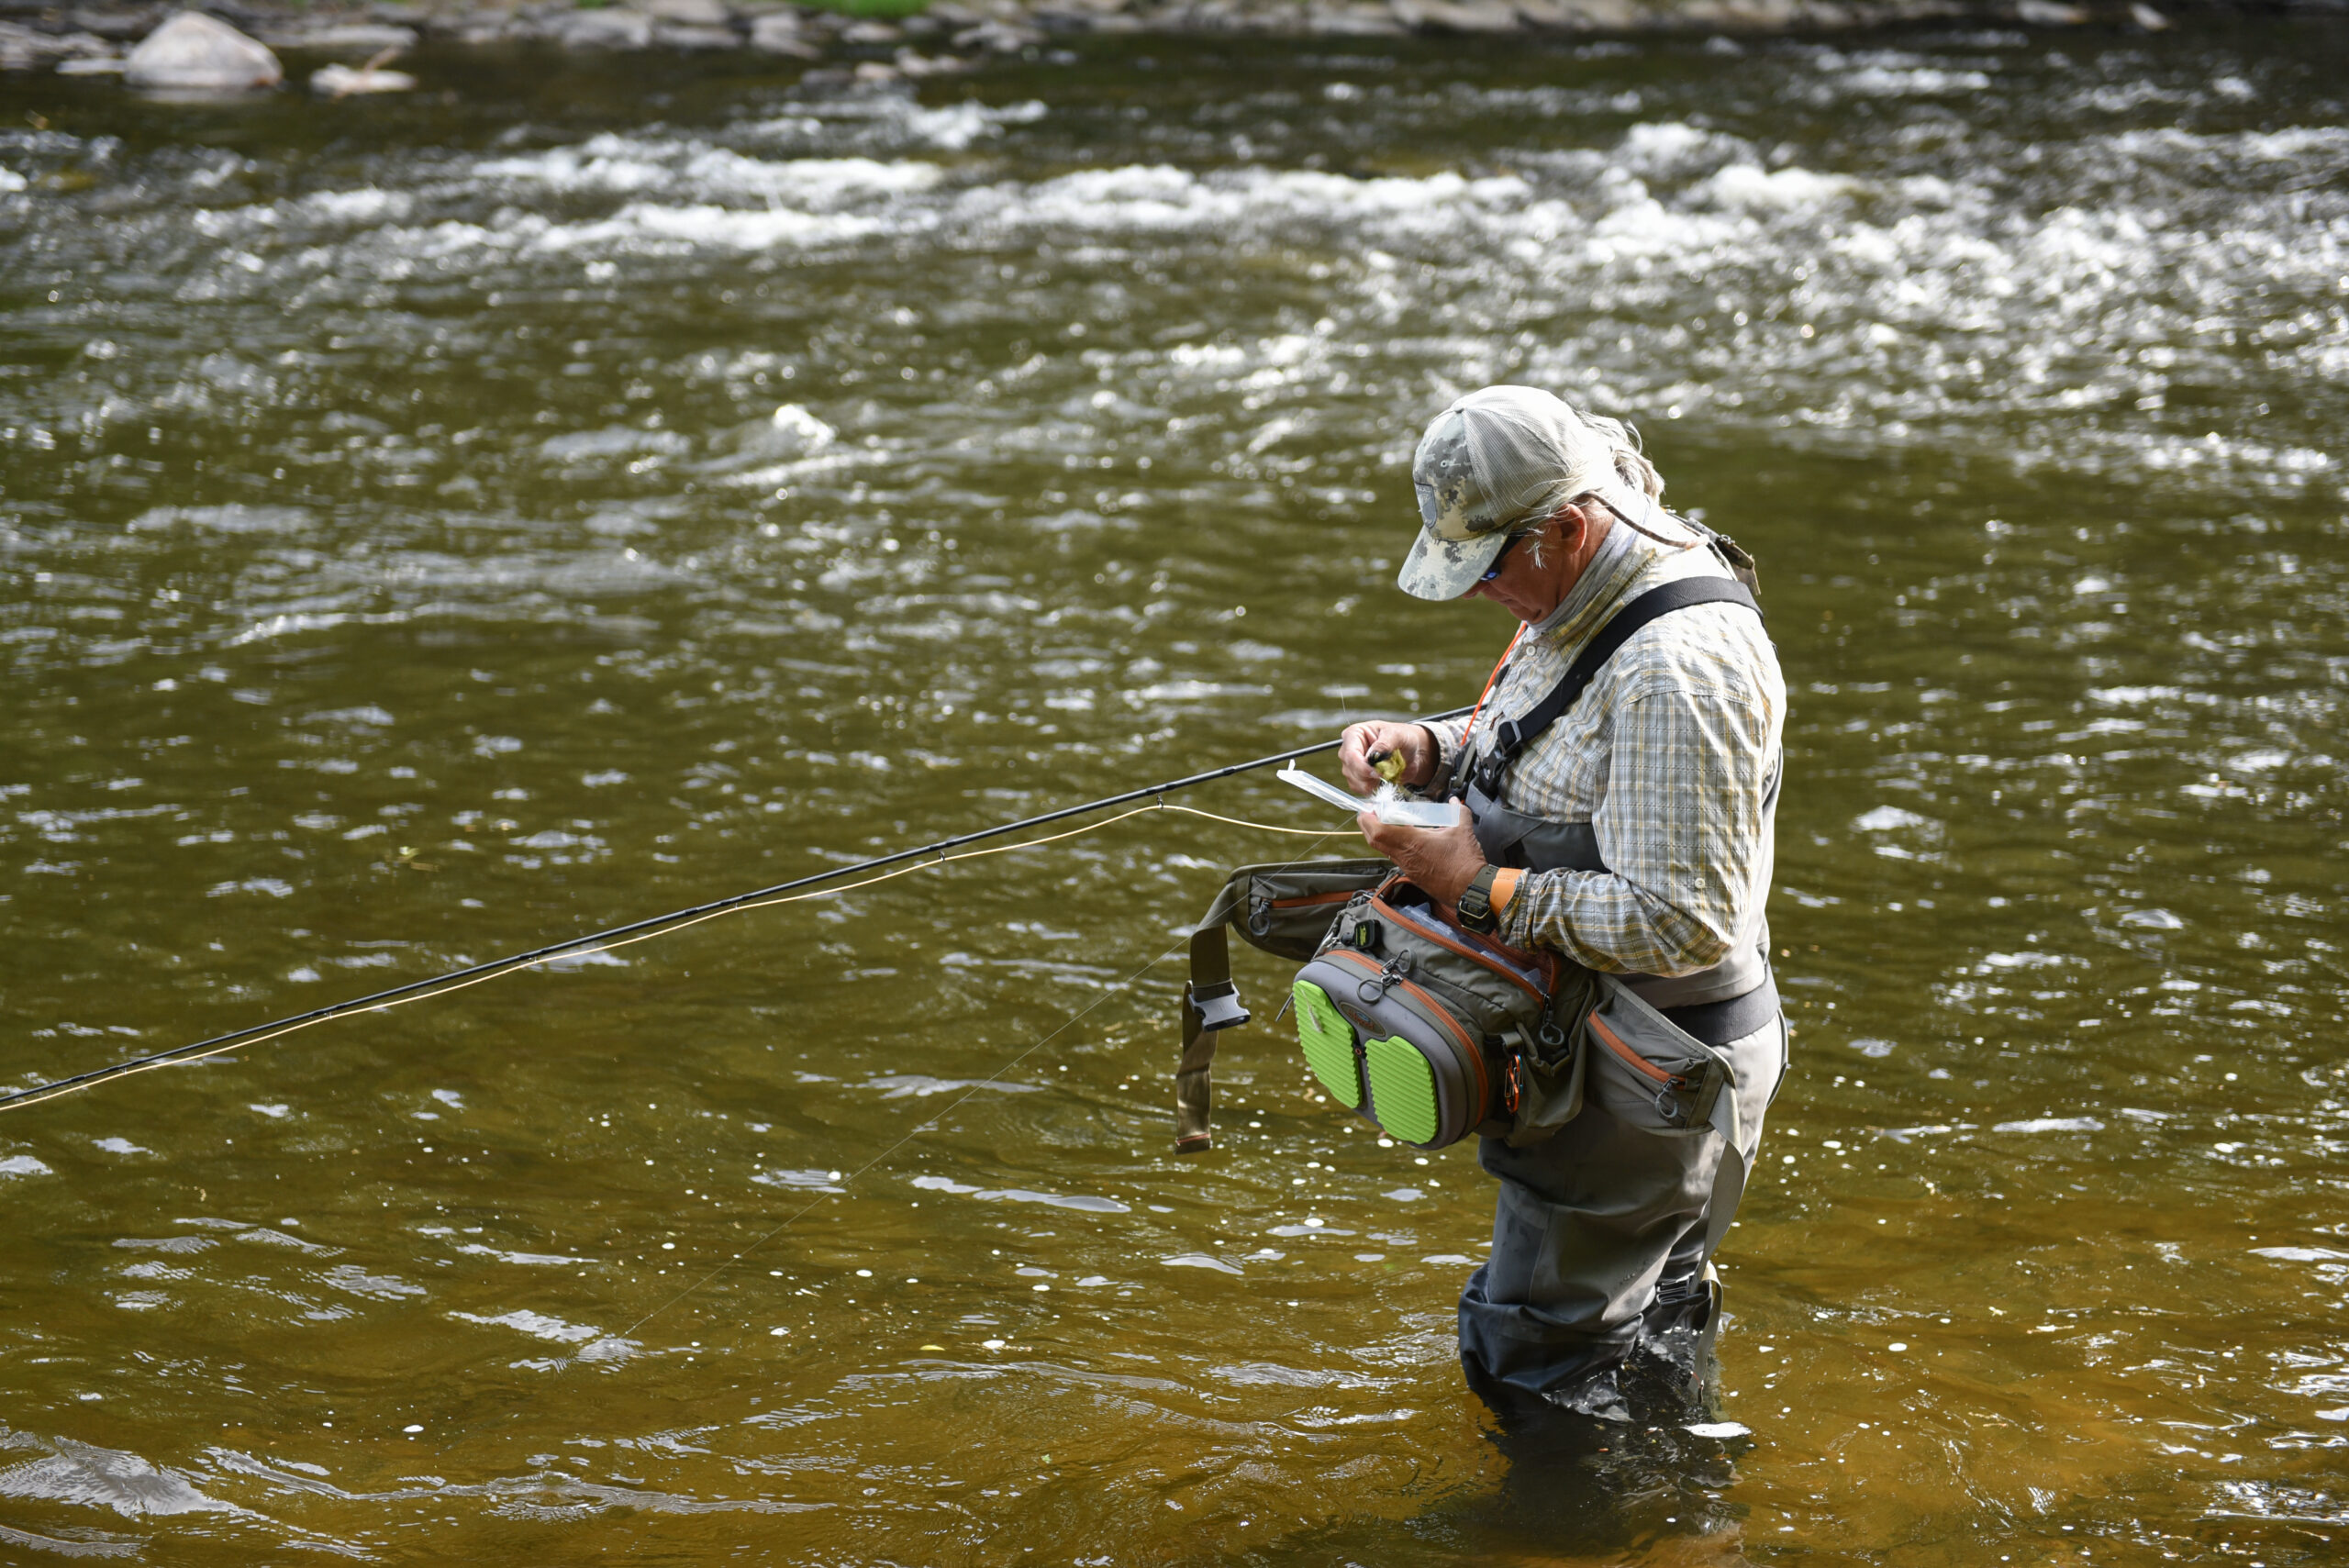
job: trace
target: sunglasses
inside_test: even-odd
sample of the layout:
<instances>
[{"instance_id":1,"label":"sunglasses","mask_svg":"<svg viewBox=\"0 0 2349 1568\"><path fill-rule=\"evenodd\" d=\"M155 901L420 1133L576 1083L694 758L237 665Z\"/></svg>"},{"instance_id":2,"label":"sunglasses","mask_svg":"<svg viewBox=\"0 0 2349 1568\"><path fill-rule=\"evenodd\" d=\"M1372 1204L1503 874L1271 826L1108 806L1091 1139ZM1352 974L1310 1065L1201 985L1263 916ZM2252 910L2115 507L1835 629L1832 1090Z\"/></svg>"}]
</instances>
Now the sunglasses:
<instances>
[{"instance_id":1,"label":"sunglasses","mask_svg":"<svg viewBox=\"0 0 2349 1568\"><path fill-rule=\"evenodd\" d=\"M1542 524L1537 524L1534 528L1510 533L1478 580L1479 585L1491 584L1501 574L1509 553L1521 539L1540 531ZM1658 538L1602 495L1591 492L1588 498L1597 502L1627 526L1651 538Z\"/></svg>"},{"instance_id":2,"label":"sunglasses","mask_svg":"<svg viewBox=\"0 0 2349 1568\"><path fill-rule=\"evenodd\" d=\"M1500 550L1492 559L1487 568L1479 578L1479 584L1489 584L1498 577L1510 552L1525 535L1521 533L1511 533L1506 538Z\"/></svg>"}]
</instances>

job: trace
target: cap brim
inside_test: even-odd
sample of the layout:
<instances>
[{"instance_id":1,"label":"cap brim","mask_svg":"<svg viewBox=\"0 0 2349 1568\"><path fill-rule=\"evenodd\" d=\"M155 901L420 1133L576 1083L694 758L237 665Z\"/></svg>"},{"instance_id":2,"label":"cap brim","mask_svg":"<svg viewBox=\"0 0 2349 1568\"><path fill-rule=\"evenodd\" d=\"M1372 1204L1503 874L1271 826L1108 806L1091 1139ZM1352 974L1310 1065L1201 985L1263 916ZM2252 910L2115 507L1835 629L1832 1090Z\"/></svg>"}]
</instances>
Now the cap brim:
<instances>
[{"instance_id":1,"label":"cap brim","mask_svg":"<svg viewBox=\"0 0 2349 1568\"><path fill-rule=\"evenodd\" d=\"M1509 531L1504 528L1464 540L1442 539L1423 527L1398 572L1397 584L1408 595L1438 602L1458 598L1474 587L1504 547Z\"/></svg>"}]
</instances>

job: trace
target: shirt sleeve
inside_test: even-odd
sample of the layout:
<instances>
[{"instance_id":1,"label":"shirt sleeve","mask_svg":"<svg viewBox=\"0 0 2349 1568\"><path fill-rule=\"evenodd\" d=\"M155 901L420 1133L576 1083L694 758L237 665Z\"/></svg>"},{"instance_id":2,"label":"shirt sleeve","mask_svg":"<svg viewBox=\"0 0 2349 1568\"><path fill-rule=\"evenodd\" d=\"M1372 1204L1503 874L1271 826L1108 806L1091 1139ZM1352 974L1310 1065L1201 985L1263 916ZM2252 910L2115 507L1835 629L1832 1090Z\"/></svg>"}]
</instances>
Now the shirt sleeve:
<instances>
[{"instance_id":1,"label":"shirt sleeve","mask_svg":"<svg viewBox=\"0 0 2349 1568\"><path fill-rule=\"evenodd\" d=\"M1666 975L1691 973L1721 962L1736 940L1749 906L1765 892L1748 885L1765 864L1769 721L1758 703L1719 690L1663 689L1631 697L1617 709L1604 797L1591 820L1607 872L1555 871L1526 873L1502 914L1500 935L1514 946L1547 946L1596 971Z\"/></svg>"},{"instance_id":2,"label":"shirt sleeve","mask_svg":"<svg viewBox=\"0 0 2349 1568\"><path fill-rule=\"evenodd\" d=\"M1466 729L1467 718L1461 718L1427 722L1421 724L1435 739L1438 752L1437 762L1431 784L1441 784L1451 773Z\"/></svg>"}]
</instances>

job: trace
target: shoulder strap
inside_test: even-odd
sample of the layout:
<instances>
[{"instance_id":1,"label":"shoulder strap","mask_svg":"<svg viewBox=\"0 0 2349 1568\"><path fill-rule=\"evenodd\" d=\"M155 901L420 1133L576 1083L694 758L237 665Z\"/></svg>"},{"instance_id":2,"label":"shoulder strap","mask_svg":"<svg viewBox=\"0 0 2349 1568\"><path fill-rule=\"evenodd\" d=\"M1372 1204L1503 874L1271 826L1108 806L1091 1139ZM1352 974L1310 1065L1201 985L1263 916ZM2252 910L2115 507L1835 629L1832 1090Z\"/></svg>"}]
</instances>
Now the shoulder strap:
<instances>
[{"instance_id":1,"label":"shoulder strap","mask_svg":"<svg viewBox=\"0 0 2349 1568\"><path fill-rule=\"evenodd\" d=\"M1227 927L1241 908L1254 868L1242 867L1230 875L1189 938L1190 978L1184 990L1181 1007L1182 1051L1176 1074L1177 1151L1187 1153L1210 1147L1211 1073L1218 1030L1249 1021L1230 975Z\"/></svg>"},{"instance_id":2,"label":"shoulder strap","mask_svg":"<svg viewBox=\"0 0 2349 1568\"><path fill-rule=\"evenodd\" d=\"M1190 974L1181 1000L1182 1050L1176 1074L1177 1151L1196 1151L1211 1146L1212 1066L1219 1031L1247 1023L1250 1018L1231 973L1228 930L1236 925L1244 940L1265 951L1299 961L1311 955L1335 910L1332 902L1375 885L1395 873L1391 863L1381 858L1245 865L1231 872L1189 937Z\"/></svg>"},{"instance_id":3,"label":"shoulder strap","mask_svg":"<svg viewBox=\"0 0 2349 1568\"><path fill-rule=\"evenodd\" d=\"M1741 605L1761 617L1759 603L1741 582L1709 576L1680 579L1648 590L1623 606L1582 649L1564 678L1525 714L1495 725L1494 741L1476 770L1475 783L1485 794L1497 799L1499 780L1525 749L1573 706L1599 671L1637 632L1661 617L1685 608L1713 602Z\"/></svg>"}]
</instances>

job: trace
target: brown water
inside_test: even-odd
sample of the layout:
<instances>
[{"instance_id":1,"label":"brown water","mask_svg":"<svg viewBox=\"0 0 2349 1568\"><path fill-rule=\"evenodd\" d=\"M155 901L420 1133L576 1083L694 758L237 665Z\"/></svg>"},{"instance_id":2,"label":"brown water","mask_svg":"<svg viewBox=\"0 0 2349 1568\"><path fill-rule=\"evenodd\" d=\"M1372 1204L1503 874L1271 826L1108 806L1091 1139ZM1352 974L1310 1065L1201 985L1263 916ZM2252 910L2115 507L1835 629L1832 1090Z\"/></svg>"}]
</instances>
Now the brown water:
<instances>
[{"instance_id":1,"label":"brown water","mask_svg":"<svg viewBox=\"0 0 2349 1568\"><path fill-rule=\"evenodd\" d=\"M2138 37L1923 33L1827 45L1130 47L895 95L822 96L758 61L418 59L431 94L402 102L155 106L94 82L0 82L0 632L11 692L0 769L0 978L9 1081L28 1084L638 916L1471 695L1506 633L1489 608L1415 605L1393 591L1416 430L1453 393L1497 378L1547 384L1641 420L1675 498L1753 546L1794 698L1775 906L1798 1053L1726 1269L1725 1440L1648 1430L1574 1468L1510 1475L1453 1363L1452 1300L1488 1232L1491 1195L1464 1147L1420 1162L1317 1104L1279 1029L1227 1038L1219 1149L1172 1156L1173 942L1230 865L1306 842L1170 817L731 921L0 1118L0 1558L874 1563L1805 1560L1912 1564L2338 1561L2349 1525L2340 721L2349 670L2339 435L2349 414L2349 29L2316 24ZM1320 808L1263 776L1190 797L1229 816L1321 826ZM1241 977L1266 1014L1282 971L1251 952Z\"/></svg>"}]
</instances>

